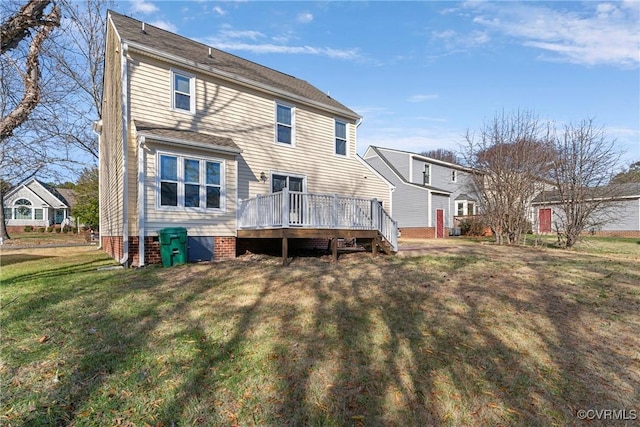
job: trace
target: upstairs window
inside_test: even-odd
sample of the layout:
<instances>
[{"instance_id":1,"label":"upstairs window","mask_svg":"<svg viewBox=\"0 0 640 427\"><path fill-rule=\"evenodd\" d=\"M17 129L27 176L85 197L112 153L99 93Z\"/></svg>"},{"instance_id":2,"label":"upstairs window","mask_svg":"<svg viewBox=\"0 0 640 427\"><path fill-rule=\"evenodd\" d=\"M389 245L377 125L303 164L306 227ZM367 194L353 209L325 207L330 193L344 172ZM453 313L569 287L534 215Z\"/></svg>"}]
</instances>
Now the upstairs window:
<instances>
[{"instance_id":1,"label":"upstairs window","mask_svg":"<svg viewBox=\"0 0 640 427\"><path fill-rule=\"evenodd\" d=\"M430 166L429 164L425 164L424 166L423 175L423 185L430 185Z\"/></svg>"},{"instance_id":2,"label":"upstairs window","mask_svg":"<svg viewBox=\"0 0 640 427\"><path fill-rule=\"evenodd\" d=\"M335 155L346 156L347 154L347 123L337 120L335 122Z\"/></svg>"},{"instance_id":3,"label":"upstairs window","mask_svg":"<svg viewBox=\"0 0 640 427\"><path fill-rule=\"evenodd\" d=\"M195 113L195 76L179 71L173 70L171 71L172 85L172 102L171 106L173 110L186 112Z\"/></svg>"},{"instance_id":4,"label":"upstairs window","mask_svg":"<svg viewBox=\"0 0 640 427\"><path fill-rule=\"evenodd\" d=\"M293 108L289 106L280 103L276 103L276 142L282 144L293 145Z\"/></svg>"},{"instance_id":5,"label":"upstairs window","mask_svg":"<svg viewBox=\"0 0 640 427\"><path fill-rule=\"evenodd\" d=\"M457 175L455 170L452 170L451 173L451 182L456 182L457 180Z\"/></svg>"}]
</instances>

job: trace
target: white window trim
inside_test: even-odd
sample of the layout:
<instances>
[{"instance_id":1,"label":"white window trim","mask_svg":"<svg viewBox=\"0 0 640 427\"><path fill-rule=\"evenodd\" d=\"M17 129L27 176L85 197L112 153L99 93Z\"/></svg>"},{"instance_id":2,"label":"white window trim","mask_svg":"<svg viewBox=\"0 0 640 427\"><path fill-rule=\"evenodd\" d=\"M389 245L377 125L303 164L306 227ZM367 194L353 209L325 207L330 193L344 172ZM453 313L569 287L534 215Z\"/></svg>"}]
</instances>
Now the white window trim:
<instances>
[{"instance_id":1,"label":"white window trim","mask_svg":"<svg viewBox=\"0 0 640 427\"><path fill-rule=\"evenodd\" d=\"M425 166L423 169L423 185L431 185L431 172L432 174L431 168L431 164L425 163L424 166ZM425 172L428 171L428 178L429 178L427 182L425 182Z\"/></svg>"},{"instance_id":2,"label":"white window trim","mask_svg":"<svg viewBox=\"0 0 640 427\"><path fill-rule=\"evenodd\" d=\"M298 178L302 179L303 187L303 193L307 193L307 176L299 174L275 170L271 170L270 172L269 187L269 191L271 195L273 188L272 182L273 184L273 176L276 175Z\"/></svg>"},{"instance_id":3,"label":"white window trim","mask_svg":"<svg viewBox=\"0 0 640 427\"><path fill-rule=\"evenodd\" d=\"M349 157L349 122L342 119L334 118L334 156L341 158L345 158ZM338 138L336 132L337 127L337 123L341 123L345 125L345 154L341 154L337 153L336 141Z\"/></svg>"},{"instance_id":4,"label":"white window trim","mask_svg":"<svg viewBox=\"0 0 640 427\"><path fill-rule=\"evenodd\" d=\"M294 148L296 144L295 127L296 129L296 108L294 105L284 102L276 100L274 104L274 142L280 146ZM279 105L291 109L291 143L278 142L278 120L277 111Z\"/></svg>"},{"instance_id":5,"label":"white window trim","mask_svg":"<svg viewBox=\"0 0 640 427\"><path fill-rule=\"evenodd\" d=\"M155 201L156 209L161 211L182 212L209 213L222 213L226 212L226 162L224 159L185 154L179 154L174 152L156 151ZM161 156L173 157L177 158L177 206L171 206L161 205ZM205 207L185 207L184 180L184 159L197 160L200 162L200 201L205 203ZM213 162L220 163L220 208L206 208L206 162Z\"/></svg>"},{"instance_id":6,"label":"white window trim","mask_svg":"<svg viewBox=\"0 0 640 427\"><path fill-rule=\"evenodd\" d=\"M171 90L170 94L171 98L171 110L177 112L191 114L195 114L196 87L195 80L196 80L195 75L178 69L171 68L170 72L171 83L170 81ZM188 111L183 109L177 108L175 104L175 94L176 90L175 85L175 76L178 75L189 79L190 94L190 108Z\"/></svg>"}]
</instances>

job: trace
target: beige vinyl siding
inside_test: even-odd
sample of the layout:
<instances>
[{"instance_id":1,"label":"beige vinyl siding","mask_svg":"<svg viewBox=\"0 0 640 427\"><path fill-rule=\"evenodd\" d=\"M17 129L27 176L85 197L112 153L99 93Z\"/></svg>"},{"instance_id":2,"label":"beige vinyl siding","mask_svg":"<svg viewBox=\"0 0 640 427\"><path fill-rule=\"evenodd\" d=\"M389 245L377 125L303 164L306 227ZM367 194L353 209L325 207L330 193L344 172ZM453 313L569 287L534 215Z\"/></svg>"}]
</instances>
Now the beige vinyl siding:
<instances>
[{"instance_id":1,"label":"beige vinyl siding","mask_svg":"<svg viewBox=\"0 0 640 427\"><path fill-rule=\"evenodd\" d=\"M235 156L196 149L181 148L156 142L147 138L145 152L145 200L146 210L145 235L150 236L156 236L158 230L167 227L186 227L188 235L199 236L235 236L236 204L236 163ZM198 159L219 160L224 162L224 183L223 190L225 194L224 210L220 212L209 210L205 212L166 208L158 208L157 158L158 152Z\"/></svg>"},{"instance_id":2,"label":"beige vinyl siding","mask_svg":"<svg viewBox=\"0 0 640 427\"><path fill-rule=\"evenodd\" d=\"M130 121L128 128L128 150L127 155L128 165L127 169L128 177L127 175L128 182L127 203L128 209L127 213L128 219L128 228L130 236L138 234L139 223L138 222L138 184L138 144L134 128L134 123Z\"/></svg>"},{"instance_id":3,"label":"beige vinyl siding","mask_svg":"<svg viewBox=\"0 0 640 427\"><path fill-rule=\"evenodd\" d=\"M271 172L289 173L307 176L307 190L311 192L354 196L381 199L386 207L390 206L390 192L388 184L356 160L356 133L354 121L270 94L261 92L188 69L172 66L144 55L132 54L131 71L131 118L186 130L198 131L231 138L243 150L238 160L238 191L240 200L270 192L270 183L261 183L259 178L262 171L269 177ZM170 107L171 93L170 75L172 67L196 75L196 115L172 111ZM275 101L281 101L294 106L294 116L295 146L291 147L275 143ZM334 125L336 117L348 123L348 157L335 156Z\"/></svg>"},{"instance_id":4,"label":"beige vinyl siding","mask_svg":"<svg viewBox=\"0 0 640 427\"><path fill-rule=\"evenodd\" d=\"M100 231L103 236L121 236L123 223L123 186L122 129L121 104L121 46L113 28L109 22L107 34L103 100L106 107L103 111L103 119L104 127L102 131L100 150L100 172L101 177L100 200Z\"/></svg>"}]
</instances>

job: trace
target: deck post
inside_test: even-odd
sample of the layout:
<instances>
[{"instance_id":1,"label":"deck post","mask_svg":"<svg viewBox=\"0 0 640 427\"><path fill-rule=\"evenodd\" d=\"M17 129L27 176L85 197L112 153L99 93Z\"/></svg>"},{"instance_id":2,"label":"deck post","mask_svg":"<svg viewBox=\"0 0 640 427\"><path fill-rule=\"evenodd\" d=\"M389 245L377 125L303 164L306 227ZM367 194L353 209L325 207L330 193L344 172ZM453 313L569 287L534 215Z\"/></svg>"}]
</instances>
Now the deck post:
<instances>
[{"instance_id":1,"label":"deck post","mask_svg":"<svg viewBox=\"0 0 640 427\"><path fill-rule=\"evenodd\" d=\"M259 193L256 197L256 227L260 229L260 222L263 217L264 219L264 217L261 206L262 206L261 200L261 196Z\"/></svg>"},{"instance_id":2,"label":"deck post","mask_svg":"<svg viewBox=\"0 0 640 427\"><path fill-rule=\"evenodd\" d=\"M287 266L288 264L288 238L285 234L282 239L282 258L283 266Z\"/></svg>"},{"instance_id":3,"label":"deck post","mask_svg":"<svg viewBox=\"0 0 640 427\"><path fill-rule=\"evenodd\" d=\"M334 236L331 240L332 258L332 262L336 262L337 264L338 258L338 247L337 243L338 239L335 237Z\"/></svg>"},{"instance_id":4,"label":"deck post","mask_svg":"<svg viewBox=\"0 0 640 427\"><path fill-rule=\"evenodd\" d=\"M283 228L288 228L290 224L290 200L289 191L288 187L284 187L282 191L282 199L283 197L282 205L283 209L282 210L282 224Z\"/></svg>"},{"instance_id":5,"label":"deck post","mask_svg":"<svg viewBox=\"0 0 640 427\"><path fill-rule=\"evenodd\" d=\"M377 234L372 240L372 257L375 257L377 254L378 250L378 246L380 242L379 240L379 236Z\"/></svg>"}]
</instances>

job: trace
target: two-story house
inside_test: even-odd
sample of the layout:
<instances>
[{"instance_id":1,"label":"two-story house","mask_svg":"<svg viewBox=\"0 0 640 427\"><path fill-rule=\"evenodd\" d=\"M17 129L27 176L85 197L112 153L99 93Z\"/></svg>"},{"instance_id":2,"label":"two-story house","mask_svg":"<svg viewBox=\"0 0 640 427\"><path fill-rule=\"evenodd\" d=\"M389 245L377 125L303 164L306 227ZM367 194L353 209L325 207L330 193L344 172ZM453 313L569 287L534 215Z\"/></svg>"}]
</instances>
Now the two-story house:
<instances>
[{"instance_id":1,"label":"two-story house","mask_svg":"<svg viewBox=\"0 0 640 427\"><path fill-rule=\"evenodd\" d=\"M441 238L448 236L448 230L456 226L454 218L478 214L478 205L473 195L472 179L475 173L470 169L463 166L396 149L369 146L364 155L364 159L376 170L392 183L395 188L392 197L393 215L398 224L403 237Z\"/></svg>"},{"instance_id":2,"label":"two-story house","mask_svg":"<svg viewBox=\"0 0 640 427\"><path fill-rule=\"evenodd\" d=\"M254 239L281 239L284 254L288 239L370 238L390 250L395 249L394 223L385 210L390 208L392 185L356 154L356 135L361 116L305 81L114 12L109 11L107 21L103 105L103 118L95 127L100 143L100 224L101 246L124 264L139 266L159 260L158 230L169 227L186 227L189 240L189 258L204 260L231 258L250 248Z\"/></svg>"}]
</instances>

